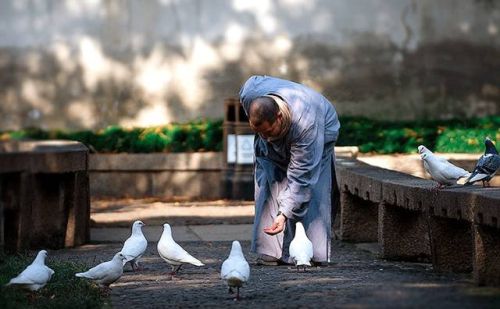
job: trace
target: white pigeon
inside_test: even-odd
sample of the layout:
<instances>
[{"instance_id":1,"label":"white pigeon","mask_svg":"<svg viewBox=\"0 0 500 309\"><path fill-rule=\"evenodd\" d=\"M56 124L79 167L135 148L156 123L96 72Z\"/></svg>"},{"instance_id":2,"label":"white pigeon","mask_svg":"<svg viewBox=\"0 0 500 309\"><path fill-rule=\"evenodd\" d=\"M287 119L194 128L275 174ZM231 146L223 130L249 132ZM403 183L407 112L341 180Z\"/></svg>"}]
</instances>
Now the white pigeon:
<instances>
[{"instance_id":1,"label":"white pigeon","mask_svg":"<svg viewBox=\"0 0 500 309\"><path fill-rule=\"evenodd\" d=\"M112 260L105 262L101 263L85 272L75 274L76 277L80 277L89 279L95 281L99 286L104 287L108 287L122 276L123 272L123 263L126 258L121 252L117 252L114 256Z\"/></svg>"},{"instance_id":2,"label":"white pigeon","mask_svg":"<svg viewBox=\"0 0 500 309\"><path fill-rule=\"evenodd\" d=\"M169 224L165 223L164 226L163 232L160 239L157 244L157 249L159 254L161 258L171 265L172 269L171 275L175 275L182 265L188 263L197 266L205 266L202 262L192 256L187 252L179 245L173 240L171 228Z\"/></svg>"},{"instance_id":3,"label":"white pigeon","mask_svg":"<svg viewBox=\"0 0 500 309\"><path fill-rule=\"evenodd\" d=\"M470 176L466 179L465 185L470 185L478 181L482 181L484 187L487 183L489 186L489 182L500 168L500 156L493 143L490 138L487 137L485 140L485 151L483 155L479 158L474 170Z\"/></svg>"},{"instance_id":4,"label":"white pigeon","mask_svg":"<svg viewBox=\"0 0 500 309\"><path fill-rule=\"evenodd\" d=\"M456 166L452 164L445 159L440 157L435 156L431 151L424 146L421 145L417 147L423 161L425 170L431 175L432 179L438 182L440 188L447 185L452 185L456 184L459 179L468 177L470 173L464 169Z\"/></svg>"},{"instance_id":5,"label":"white pigeon","mask_svg":"<svg viewBox=\"0 0 500 309\"><path fill-rule=\"evenodd\" d=\"M6 285L18 285L24 288L28 289L32 291L36 291L44 287L51 278L54 273L52 269L45 265L45 260L47 256L47 250L42 250L38 252L38 253L34 261L28 266L16 277L11 279Z\"/></svg>"},{"instance_id":6,"label":"white pigeon","mask_svg":"<svg viewBox=\"0 0 500 309\"><path fill-rule=\"evenodd\" d=\"M139 260L144 253L147 247L147 241L142 231L142 228L145 224L141 221L138 220L133 223L131 236L126 240L121 251L126 258L123 262L123 266L128 262L131 264L133 272L134 271L139 268Z\"/></svg>"},{"instance_id":7,"label":"white pigeon","mask_svg":"<svg viewBox=\"0 0 500 309\"><path fill-rule=\"evenodd\" d=\"M243 254L241 246L239 241L233 241L231 250L229 256L223 263L221 269L221 279L225 281L229 289L229 293L233 293L232 288L236 288L237 292L236 299L239 300L239 289L248 281L250 274L250 267Z\"/></svg>"},{"instance_id":8,"label":"white pigeon","mask_svg":"<svg viewBox=\"0 0 500 309\"><path fill-rule=\"evenodd\" d=\"M300 222L296 222L295 235L293 239L290 244L289 249L290 256L298 269L302 266L305 272L306 266L311 266L310 262L313 256L313 244L308 238L305 231L303 224Z\"/></svg>"}]
</instances>

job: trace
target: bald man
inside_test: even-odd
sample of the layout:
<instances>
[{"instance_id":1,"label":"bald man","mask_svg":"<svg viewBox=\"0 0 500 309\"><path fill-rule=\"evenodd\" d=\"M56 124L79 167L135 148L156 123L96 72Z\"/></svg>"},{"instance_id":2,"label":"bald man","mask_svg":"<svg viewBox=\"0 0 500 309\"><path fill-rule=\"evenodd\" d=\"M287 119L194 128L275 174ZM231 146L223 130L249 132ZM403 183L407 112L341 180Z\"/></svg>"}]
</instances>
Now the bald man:
<instances>
[{"instance_id":1,"label":"bald man","mask_svg":"<svg viewBox=\"0 0 500 309\"><path fill-rule=\"evenodd\" d=\"M338 190L335 177L334 161L335 161L334 147L338 137L340 125L335 108L324 96L305 86L294 82L267 76L252 76L245 83L240 92L240 101L249 119L250 126L256 134L254 145L255 159L255 217L253 229L252 251L259 254L259 263L265 265L292 264L289 254L289 245L295 233L295 223L300 220L306 229L306 233L313 244L314 252L313 261L319 264L330 263L332 230L332 205L339 201Z\"/></svg>"}]
</instances>

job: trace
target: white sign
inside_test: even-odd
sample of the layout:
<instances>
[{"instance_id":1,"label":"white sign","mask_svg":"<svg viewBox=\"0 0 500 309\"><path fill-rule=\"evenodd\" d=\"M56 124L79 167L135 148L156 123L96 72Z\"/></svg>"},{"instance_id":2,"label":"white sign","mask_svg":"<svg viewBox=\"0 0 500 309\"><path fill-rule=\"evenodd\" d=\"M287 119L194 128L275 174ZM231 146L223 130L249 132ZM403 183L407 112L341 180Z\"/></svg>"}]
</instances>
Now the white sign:
<instances>
[{"instance_id":1,"label":"white sign","mask_svg":"<svg viewBox=\"0 0 500 309\"><path fill-rule=\"evenodd\" d=\"M237 135L236 138L237 151L236 156L236 163L239 164L253 164L254 152L254 135Z\"/></svg>"},{"instance_id":2,"label":"white sign","mask_svg":"<svg viewBox=\"0 0 500 309\"><path fill-rule=\"evenodd\" d=\"M227 163L235 163L236 161L236 135L232 134L228 134L227 137Z\"/></svg>"}]
</instances>

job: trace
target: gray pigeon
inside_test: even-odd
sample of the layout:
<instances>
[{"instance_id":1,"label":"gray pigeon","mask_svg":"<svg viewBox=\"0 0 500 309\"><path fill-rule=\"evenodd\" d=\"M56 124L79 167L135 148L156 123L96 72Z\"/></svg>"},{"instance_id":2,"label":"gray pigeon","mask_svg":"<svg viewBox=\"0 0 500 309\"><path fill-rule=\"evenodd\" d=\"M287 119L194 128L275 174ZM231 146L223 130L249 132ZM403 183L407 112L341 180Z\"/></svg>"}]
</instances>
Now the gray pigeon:
<instances>
[{"instance_id":1,"label":"gray pigeon","mask_svg":"<svg viewBox=\"0 0 500 309\"><path fill-rule=\"evenodd\" d=\"M114 255L112 260L102 263L90 269L86 272L76 273L75 276L89 279L95 281L99 286L107 288L121 277L123 273L123 263L126 259L124 255L120 251Z\"/></svg>"},{"instance_id":2,"label":"gray pigeon","mask_svg":"<svg viewBox=\"0 0 500 309\"><path fill-rule=\"evenodd\" d=\"M197 266L205 266L202 262L192 256L187 252L179 245L173 239L170 224L164 224L164 229L160 239L157 244L157 249L159 254L161 258L171 265L172 269L171 275L175 275L182 265L188 263Z\"/></svg>"},{"instance_id":3,"label":"gray pigeon","mask_svg":"<svg viewBox=\"0 0 500 309\"><path fill-rule=\"evenodd\" d=\"M233 241L232 246L229 257L223 262L221 269L221 279L225 281L229 289L229 293L233 293L233 288L236 288L237 290L236 300L239 300L239 290L248 280L250 276L250 267L243 254L241 246L238 241Z\"/></svg>"},{"instance_id":4,"label":"gray pigeon","mask_svg":"<svg viewBox=\"0 0 500 309\"><path fill-rule=\"evenodd\" d=\"M133 223L131 236L126 240L121 251L126 259L123 263L124 266L128 262L131 264L133 272L134 271L139 268L139 260L144 253L147 247L147 241L142 231L142 228L145 224L141 221L138 220Z\"/></svg>"},{"instance_id":5,"label":"gray pigeon","mask_svg":"<svg viewBox=\"0 0 500 309\"><path fill-rule=\"evenodd\" d=\"M34 261L28 266L16 277L11 279L6 285L17 285L32 291L36 291L44 287L51 278L55 271L45 265L45 260L47 256L47 250L42 250L38 252L38 253Z\"/></svg>"},{"instance_id":6,"label":"gray pigeon","mask_svg":"<svg viewBox=\"0 0 500 309\"><path fill-rule=\"evenodd\" d=\"M444 186L455 185L459 179L468 177L470 174L469 172L463 169L452 164L445 159L440 157L435 156L431 151L421 144L418 148L420 154L423 161L425 170L431 175L432 179L439 183L439 188Z\"/></svg>"},{"instance_id":7,"label":"gray pigeon","mask_svg":"<svg viewBox=\"0 0 500 309\"><path fill-rule=\"evenodd\" d=\"M313 244L308 238L305 231L303 224L300 222L296 222L295 236L291 242L289 248L290 256L294 262L298 270L302 266L305 272L307 266L311 266L310 262L313 256Z\"/></svg>"},{"instance_id":8,"label":"gray pigeon","mask_svg":"<svg viewBox=\"0 0 500 309\"><path fill-rule=\"evenodd\" d=\"M494 145L492 141L487 137L485 140L485 151L483 155L479 159L472 174L468 177L465 183L466 185L470 185L481 180L484 188L486 182L489 186L489 182L495 174L500 167L500 158L499 154Z\"/></svg>"}]
</instances>

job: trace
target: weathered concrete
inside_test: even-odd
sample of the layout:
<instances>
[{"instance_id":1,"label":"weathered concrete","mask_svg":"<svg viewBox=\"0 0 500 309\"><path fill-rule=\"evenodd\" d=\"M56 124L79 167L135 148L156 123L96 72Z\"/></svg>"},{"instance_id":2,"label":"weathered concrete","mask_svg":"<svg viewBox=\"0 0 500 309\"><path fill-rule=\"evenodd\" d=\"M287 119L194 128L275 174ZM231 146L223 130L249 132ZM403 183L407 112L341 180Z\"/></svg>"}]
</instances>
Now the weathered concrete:
<instances>
[{"instance_id":1,"label":"weathered concrete","mask_svg":"<svg viewBox=\"0 0 500 309\"><path fill-rule=\"evenodd\" d=\"M478 284L498 284L500 277L497 266L498 247L500 247L499 231L500 203L500 189L495 187L485 188L478 185L472 186L454 186L439 190L435 186L434 182L401 173L367 165L356 160L342 159L337 162L339 179L341 183L343 200L348 202L342 208L342 218L359 217L362 223L368 222L359 216L360 208L367 201L359 202L362 198L378 204L378 239L381 255L387 258L412 260L430 257L436 270L466 272L473 268ZM357 220L343 220L341 227L348 233L356 229Z\"/></svg>"},{"instance_id":2,"label":"weathered concrete","mask_svg":"<svg viewBox=\"0 0 500 309\"><path fill-rule=\"evenodd\" d=\"M276 75L308 84L338 102L339 115L362 115L380 118L443 118L494 115L499 113L500 91L498 85L500 4L491 0L476 1L460 0L439 2L430 0L314 1L244 1L214 0L209 3L197 0L132 2L115 0L101 1L41 0L37 2L1 0L0 8L0 129L12 129L30 126L56 128L101 128L111 124L138 126L154 125L200 118L223 118L223 98L235 95L243 82L252 74Z\"/></svg>"},{"instance_id":3,"label":"weathered concrete","mask_svg":"<svg viewBox=\"0 0 500 309\"><path fill-rule=\"evenodd\" d=\"M82 143L63 141L45 141L41 142L0 142L0 204L2 204L2 233L5 240L5 250L10 251L19 251L31 248L60 248L82 244L89 240L90 202L88 172L88 150Z\"/></svg>"}]
</instances>

